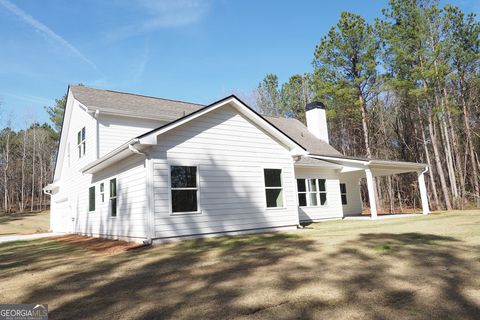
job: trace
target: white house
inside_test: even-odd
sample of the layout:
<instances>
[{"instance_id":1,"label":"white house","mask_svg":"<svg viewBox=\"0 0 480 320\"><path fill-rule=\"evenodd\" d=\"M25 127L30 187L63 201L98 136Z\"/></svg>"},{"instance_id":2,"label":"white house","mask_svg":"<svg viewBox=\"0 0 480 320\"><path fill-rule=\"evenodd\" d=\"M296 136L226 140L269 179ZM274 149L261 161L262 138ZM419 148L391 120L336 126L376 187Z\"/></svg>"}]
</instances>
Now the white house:
<instances>
[{"instance_id":1,"label":"white house","mask_svg":"<svg viewBox=\"0 0 480 320\"><path fill-rule=\"evenodd\" d=\"M424 164L352 158L344 156L328 144L328 132L324 106L320 103L311 103L306 107L307 127L297 120L261 116L233 95L206 106L202 105L80 86L69 86L67 101L53 182L44 189L51 197L51 227L53 231L146 242L211 234L250 232L296 228L301 221L310 221L361 214L362 206L359 184L360 178L366 178L373 219L377 216L372 177L417 171L424 214L429 211L423 174L428 168Z\"/></svg>"}]
</instances>

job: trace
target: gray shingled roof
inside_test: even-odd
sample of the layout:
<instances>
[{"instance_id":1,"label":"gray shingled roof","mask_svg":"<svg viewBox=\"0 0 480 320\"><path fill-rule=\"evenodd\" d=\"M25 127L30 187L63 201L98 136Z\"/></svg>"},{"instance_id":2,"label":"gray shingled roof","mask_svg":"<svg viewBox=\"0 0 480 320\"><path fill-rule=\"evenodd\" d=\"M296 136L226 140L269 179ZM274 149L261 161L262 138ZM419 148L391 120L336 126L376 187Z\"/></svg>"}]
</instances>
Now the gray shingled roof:
<instances>
[{"instance_id":1,"label":"gray shingled roof","mask_svg":"<svg viewBox=\"0 0 480 320\"><path fill-rule=\"evenodd\" d=\"M290 118L284 118L270 117L264 116L267 120L294 140L305 148L309 152L313 154L329 156L343 156L340 152L335 149L330 145L322 140L316 138L313 134L309 132L307 128L303 123L296 119Z\"/></svg>"},{"instance_id":2,"label":"gray shingled roof","mask_svg":"<svg viewBox=\"0 0 480 320\"><path fill-rule=\"evenodd\" d=\"M158 98L108 90L104 90L96 89L84 86L71 85L70 90L75 98L90 109L95 110L99 110L100 112L121 114L133 116L145 117L162 120L173 121L185 116L204 107L204 105L186 102ZM291 119L271 117L264 116L267 120L284 133L294 140L312 154L338 156L343 155L325 142L317 138L310 133L305 125L296 119Z\"/></svg>"},{"instance_id":3,"label":"gray shingled roof","mask_svg":"<svg viewBox=\"0 0 480 320\"><path fill-rule=\"evenodd\" d=\"M195 111L204 107L204 105L185 102L158 98L128 93L106 90L96 89L84 86L74 85L70 85L70 89L74 97L84 105L93 110L99 110L100 112L121 114L133 116L145 117L163 120L168 120L173 121Z\"/></svg>"}]
</instances>

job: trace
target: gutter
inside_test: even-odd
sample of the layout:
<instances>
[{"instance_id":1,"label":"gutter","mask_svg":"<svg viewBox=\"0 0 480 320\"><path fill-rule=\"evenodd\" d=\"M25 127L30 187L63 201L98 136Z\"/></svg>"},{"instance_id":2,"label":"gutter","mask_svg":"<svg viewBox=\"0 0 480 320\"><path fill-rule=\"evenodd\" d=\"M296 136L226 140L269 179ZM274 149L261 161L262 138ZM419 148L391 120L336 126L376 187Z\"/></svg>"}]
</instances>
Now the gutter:
<instances>
[{"instance_id":1,"label":"gutter","mask_svg":"<svg viewBox=\"0 0 480 320\"><path fill-rule=\"evenodd\" d=\"M142 152L141 152L133 146L137 143L133 143L128 145L129 150L136 154L145 156L146 158L147 154Z\"/></svg>"},{"instance_id":2,"label":"gutter","mask_svg":"<svg viewBox=\"0 0 480 320\"><path fill-rule=\"evenodd\" d=\"M427 165L421 173L422 174L424 174L428 172L429 171L429 167Z\"/></svg>"},{"instance_id":3,"label":"gutter","mask_svg":"<svg viewBox=\"0 0 480 320\"><path fill-rule=\"evenodd\" d=\"M82 173L93 168L98 165L106 161L124 151L128 149L132 150L130 148L131 144L132 146L139 143L140 141L139 139L135 138L122 145L116 149L107 154L101 158L89 164L83 168L81 169ZM139 154L141 152L135 149Z\"/></svg>"}]
</instances>

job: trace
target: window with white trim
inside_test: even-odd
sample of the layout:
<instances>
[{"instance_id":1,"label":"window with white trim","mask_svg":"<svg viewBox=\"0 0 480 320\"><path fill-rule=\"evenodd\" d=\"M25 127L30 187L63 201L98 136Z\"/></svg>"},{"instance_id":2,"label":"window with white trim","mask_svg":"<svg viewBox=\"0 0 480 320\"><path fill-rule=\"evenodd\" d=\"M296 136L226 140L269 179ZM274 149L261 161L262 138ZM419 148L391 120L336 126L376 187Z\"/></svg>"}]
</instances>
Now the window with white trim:
<instances>
[{"instance_id":1,"label":"window with white trim","mask_svg":"<svg viewBox=\"0 0 480 320\"><path fill-rule=\"evenodd\" d=\"M340 183L340 187L341 199L342 205L347 205L347 191L346 184L344 183Z\"/></svg>"},{"instance_id":2,"label":"window with white trim","mask_svg":"<svg viewBox=\"0 0 480 320\"><path fill-rule=\"evenodd\" d=\"M86 149L86 130L84 126L77 134L77 145L79 159L85 155Z\"/></svg>"},{"instance_id":3,"label":"window with white trim","mask_svg":"<svg viewBox=\"0 0 480 320\"><path fill-rule=\"evenodd\" d=\"M117 179L115 178L113 179L111 179L109 184L110 186L109 191L110 189L109 206L109 212L111 217L116 217L117 215Z\"/></svg>"},{"instance_id":4,"label":"window with white trim","mask_svg":"<svg viewBox=\"0 0 480 320\"><path fill-rule=\"evenodd\" d=\"M105 194L104 183L102 182L99 187L100 199L101 203L104 203L105 201Z\"/></svg>"},{"instance_id":5,"label":"window with white trim","mask_svg":"<svg viewBox=\"0 0 480 320\"><path fill-rule=\"evenodd\" d=\"M95 197L95 186L93 186L89 188L89 212L91 212L95 211L96 204Z\"/></svg>"},{"instance_id":6,"label":"window with white trim","mask_svg":"<svg viewBox=\"0 0 480 320\"><path fill-rule=\"evenodd\" d=\"M172 213L196 213L199 211L198 204L198 193L199 191L197 177L197 166L175 166L171 165L170 170L171 203Z\"/></svg>"},{"instance_id":7,"label":"window with white trim","mask_svg":"<svg viewBox=\"0 0 480 320\"><path fill-rule=\"evenodd\" d=\"M298 199L299 206L307 206L307 200L306 183L306 179L297 179L297 183Z\"/></svg>"},{"instance_id":8,"label":"window with white trim","mask_svg":"<svg viewBox=\"0 0 480 320\"><path fill-rule=\"evenodd\" d=\"M282 179L282 169L264 169L265 192L266 196L266 204L267 208L276 208L285 206L284 205L283 192Z\"/></svg>"},{"instance_id":9,"label":"window with white trim","mask_svg":"<svg viewBox=\"0 0 480 320\"><path fill-rule=\"evenodd\" d=\"M323 206L327 204L327 200L326 179L297 179L297 186L298 198L299 206Z\"/></svg>"}]
</instances>

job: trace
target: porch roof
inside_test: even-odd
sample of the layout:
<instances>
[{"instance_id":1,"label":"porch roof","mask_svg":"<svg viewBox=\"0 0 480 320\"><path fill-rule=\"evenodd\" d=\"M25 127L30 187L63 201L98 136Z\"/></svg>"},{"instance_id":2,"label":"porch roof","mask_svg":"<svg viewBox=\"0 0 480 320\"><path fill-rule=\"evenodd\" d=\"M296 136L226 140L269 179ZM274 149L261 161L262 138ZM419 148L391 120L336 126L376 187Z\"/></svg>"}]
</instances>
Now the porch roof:
<instances>
[{"instance_id":1,"label":"porch roof","mask_svg":"<svg viewBox=\"0 0 480 320\"><path fill-rule=\"evenodd\" d=\"M369 169L371 170L374 176L384 176L412 172L424 172L428 167L425 163L420 163L396 161L372 159L358 158L353 157L316 155L310 154L308 157L339 165L342 166L341 173L344 173Z\"/></svg>"}]
</instances>

